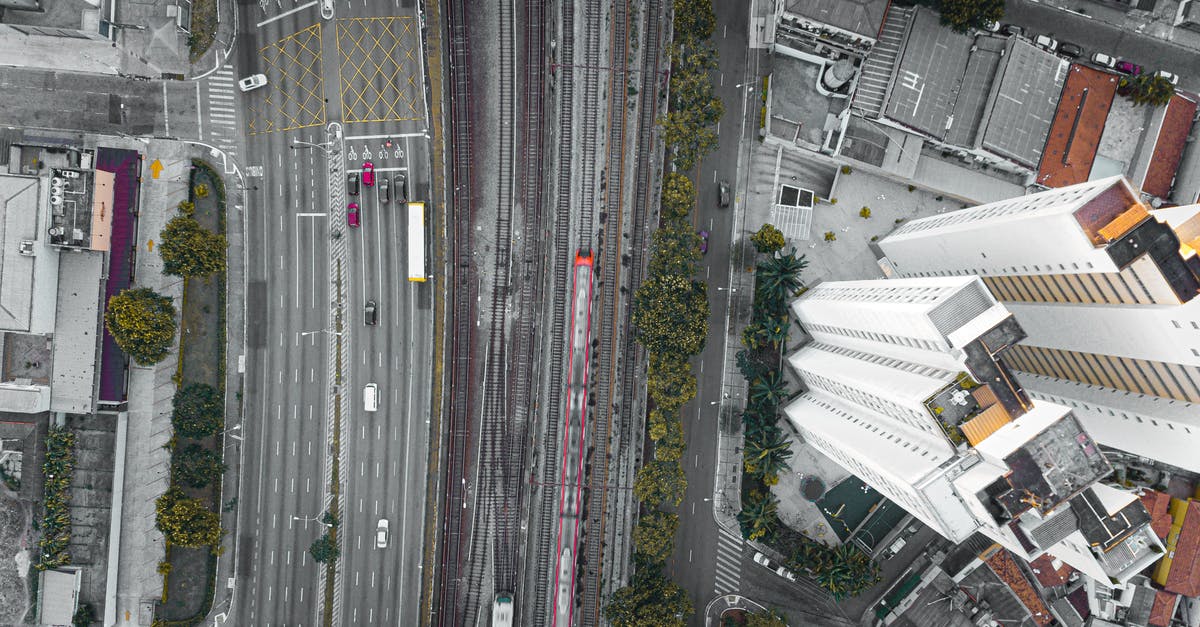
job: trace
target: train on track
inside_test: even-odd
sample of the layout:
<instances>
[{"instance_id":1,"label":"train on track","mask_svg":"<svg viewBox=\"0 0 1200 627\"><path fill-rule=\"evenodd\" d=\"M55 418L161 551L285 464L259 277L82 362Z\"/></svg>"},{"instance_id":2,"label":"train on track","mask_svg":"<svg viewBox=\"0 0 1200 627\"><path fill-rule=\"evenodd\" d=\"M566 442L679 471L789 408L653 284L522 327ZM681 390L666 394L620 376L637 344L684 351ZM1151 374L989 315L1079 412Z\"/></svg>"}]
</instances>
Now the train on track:
<instances>
[{"instance_id":1,"label":"train on track","mask_svg":"<svg viewBox=\"0 0 1200 627\"><path fill-rule=\"evenodd\" d=\"M590 310L593 283L594 257L590 250L580 250L575 254L574 265L567 367L565 428L561 450L562 462L559 485L560 495L555 570L554 603L554 616L552 624L556 627L568 627L572 626L576 577L575 570L579 546L580 526L582 522L583 471L584 465L588 372L591 345Z\"/></svg>"},{"instance_id":2,"label":"train on track","mask_svg":"<svg viewBox=\"0 0 1200 627\"><path fill-rule=\"evenodd\" d=\"M514 615L513 608L513 595L507 592L503 592L496 595L493 605L491 627L512 627Z\"/></svg>"}]
</instances>

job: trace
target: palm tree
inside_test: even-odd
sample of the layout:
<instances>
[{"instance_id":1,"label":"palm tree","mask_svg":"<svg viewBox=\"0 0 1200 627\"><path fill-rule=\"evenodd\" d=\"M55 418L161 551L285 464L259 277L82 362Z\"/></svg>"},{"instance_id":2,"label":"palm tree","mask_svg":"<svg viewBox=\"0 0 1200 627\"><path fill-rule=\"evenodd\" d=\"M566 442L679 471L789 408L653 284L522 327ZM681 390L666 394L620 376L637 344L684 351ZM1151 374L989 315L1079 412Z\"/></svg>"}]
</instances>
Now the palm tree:
<instances>
[{"instance_id":1,"label":"palm tree","mask_svg":"<svg viewBox=\"0 0 1200 627\"><path fill-rule=\"evenodd\" d=\"M785 299L799 288L801 284L799 277L800 273L808 264L804 256L796 257L794 248L790 253L771 257L758 265L758 287L767 294L776 298Z\"/></svg>"},{"instance_id":2,"label":"palm tree","mask_svg":"<svg viewBox=\"0 0 1200 627\"><path fill-rule=\"evenodd\" d=\"M772 411L764 412L760 407L750 407L743 414L743 423L745 427L744 437L748 440L753 439L760 441L770 441L781 432L777 424L776 414Z\"/></svg>"},{"instance_id":3,"label":"palm tree","mask_svg":"<svg viewBox=\"0 0 1200 627\"><path fill-rule=\"evenodd\" d=\"M744 460L748 471L762 478L766 484L771 485L777 483L779 473L789 468L787 461L793 454L789 441L777 427L771 432L765 432L755 437L746 437L745 442Z\"/></svg>"},{"instance_id":4,"label":"palm tree","mask_svg":"<svg viewBox=\"0 0 1200 627\"><path fill-rule=\"evenodd\" d=\"M753 490L743 500L743 509L738 513L737 517L744 537L750 540L757 540L772 533L778 520L777 511L778 502L772 493Z\"/></svg>"},{"instance_id":5,"label":"palm tree","mask_svg":"<svg viewBox=\"0 0 1200 627\"><path fill-rule=\"evenodd\" d=\"M750 401L756 404L778 406L786 397L788 390L781 371L775 369L752 382L750 389Z\"/></svg>"},{"instance_id":6,"label":"palm tree","mask_svg":"<svg viewBox=\"0 0 1200 627\"><path fill-rule=\"evenodd\" d=\"M787 340L789 332L789 320L786 313L781 316L770 318L761 325L762 330L762 334L767 342L777 349Z\"/></svg>"}]
</instances>

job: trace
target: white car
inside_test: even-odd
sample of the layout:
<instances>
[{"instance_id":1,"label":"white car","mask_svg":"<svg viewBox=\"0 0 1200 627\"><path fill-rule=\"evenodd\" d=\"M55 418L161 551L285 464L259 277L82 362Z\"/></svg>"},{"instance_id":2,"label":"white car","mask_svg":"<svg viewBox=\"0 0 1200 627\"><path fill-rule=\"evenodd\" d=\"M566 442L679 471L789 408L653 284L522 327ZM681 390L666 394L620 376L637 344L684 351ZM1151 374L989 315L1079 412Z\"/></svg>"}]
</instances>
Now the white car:
<instances>
[{"instance_id":1,"label":"white car","mask_svg":"<svg viewBox=\"0 0 1200 627\"><path fill-rule=\"evenodd\" d=\"M248 76L238 81L239 89L243 92L248 92L266 85L267 83L267 79L265 75L260 73Z\"/></svg>"},{"instance_id":2,"label":"white car","mask_svg":"<svg viewBox=\"0 0 1200 627\"><path fill-rule=\"evenodd\" d=\"M1001 23L994 21L986 21L983 26L984 31L994 33L999 31L1001 27Z\"/></svg>"},{"instance_id":3,"label":"white car","mask_svg":"<svg viewBox=\"0 0 1200 627\"><path fill-rule=\"evenodd\" d=\"M1179 77L1173 73L1162 70L1157 70L1154 75L1156 77L1162 78L1166 80L1173 86L1177 85L1179 81Z\"/></svg>"},{"instance_id":4,"label":"white car","mask_svg":"<svg viewBox=\"0 0 1200 627\"><path fill-rule=\"evenodd\" d=\"M375 543L377 548L386 548L388 543L389 521L386 519L380 519L377 526L376 541Z\"/></svg>"},{"instance_id":5,"label":"white car","mask_svg":"<svg viewBox=\"0 0 1200 627\"><path fill-rule=\"evenodd\" d=\"M1037 35L1034 40L1034 44L1050 52L1055 52L1058 47L1058 42L1052 38L1044 35Z\"/></svg>"},{"instance_id":6,"label":"white car","mask_svg":"<svg viewBox=\"0 0 1200 627\"><path fill-rule=\"evenodd\" d=\"M797 579L795 574L785 568L781 566L776 570L776 574L789 580L790 581L795 582Z\"/></svg>"},{"instance_id":7,"label":"white car","mask_svg":"<svg viewBox=\"0 0 1200 627\"><path fill-rule=\"evenodd\" d=\"M1094 53L1091 57L1091 61L1095 64L1108 69L1111 69L1115 67L1117 60L1111 56L1101 53Z\"/></svg>"},{"instance_id":8,"label":"white car","mask_svg":"<svg viewBox=\"0 0 1200 627\"><path fill-rule=\"evenodd\" d=\"M765 567L769 567L769 560L765 555L760 552L756 552L753 559L754 559L755 563L759 564Z\"/></svg>"}]
</instances>

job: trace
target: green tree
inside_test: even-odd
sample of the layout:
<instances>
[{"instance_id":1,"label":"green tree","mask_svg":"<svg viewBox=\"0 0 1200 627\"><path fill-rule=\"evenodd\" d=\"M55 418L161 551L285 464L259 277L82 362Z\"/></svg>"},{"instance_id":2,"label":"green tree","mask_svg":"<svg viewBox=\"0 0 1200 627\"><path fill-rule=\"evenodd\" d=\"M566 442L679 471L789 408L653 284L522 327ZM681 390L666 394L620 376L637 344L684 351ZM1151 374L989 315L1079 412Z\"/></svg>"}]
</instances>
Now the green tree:
<instances>
[{"instance_id":1,"label":"green tree","mask_svg":"<svg viewBox=\"0 0 1200 627\"><path fill-rule=\"evenodd\" d=\"M750 390L750 399L754 404L773 406L777 406L787 397L788 391L787 384L781 371L774 370L751 382Z\"/></svg>"},{"instance_id":2,"label":"green tree","mask_svg":"<svg viewBox=\"0 0 1200 627\"><path fill-rule=\"evenodd\" d=\"M654 510L666 502L675 507L681 503L687 487L687 481L682 468L678 462L669 462L653 461L647 463L638 471L634 486L635 497Z\"/></svg>"},{"instance_id":3,"label":"green tree","mask_svg":"<svg viewBox=\"0 0 1200 627\"><path fill-rule=\"evenodd\" d=\"M746 619L745 627L788 627L786 622L779 612L773 609L763 612L758 612L747 614Z\"/></svg>"},{"instance_id":4,"label":"green tree","mask_svg":"<svg viewBox=\"0 0 1200 627\"><path fill-rule=\"evenodd\" d=\"M871 216L871 209L867 206L863 206L859 212L859 216L864 219L869 219Z\"/></svg>"},{"instance_id":5,"label":"green tree","mask_svg":"<svg viewBox=\"0 0 1200 627\"><path fill-rule=\"evenodd\" d=\"M858 595L879 581L878 565L852 544L843 544L829 551L829 560L826 564L813 569L817 583L830 592L834 599L838 601L849 596Z\"/></svg>"},{"instance_id":6,"label":"green tree","mask_svg":"<svg viewBox=\"0 0 1200 627\"><path fill-rule=\"evenodd\" d=\"M176 310L170 298L161 295L148 288L125 289L109 299L105 313L105 326L119 347L141 365L152 365L165 359L175 338L176 326L175 318Z\"/></svg>"},{"instance_id":7,"label":"green tree","mask_svg":"<svg viewBox=\"0 0 1200 627\"><path fill-rule=\"evenodd\" d=\"M654 460L664 462L678 462L686 450L686 442L684 436L682 421L676 416L671 416L665 423L665 431L661 438L655 441L654 450Z\"/></svg>"},{"instance_id":8,"label":"green tree","mask_svg":"<svg viewBox=\"0 0 1200 627\"><path fill-rule=\"evenodd\" d=\"M964 33L973 28L980 29L988 22L999 22L1004 16L1004 0L940 0L938 4L942 24L947 25L957 32Z\"/></svg>"},{"instance_id":9,"label":"green tree","mask_svg":"<svg viewBox=\"0 0 1200 627\"><path fill-rule=\"evenodd\" d=\"M707 39L714 33L716 19L712 0L674 0L674 17L673 22L676 40L692 42Z\"/></svg>"},{"instance_id":10,"label":"green tree","mask_svg":"<svg viewBox=\"0 0 1200 627\"><path fill-rule=\"evenodd\" d=\"M186 277L208 276L225 270L227 242L224 236L205 229L191 216L177 216L168 222L160 236L159 252L163 260L163 273L172 275Z\"/></svg>"},{"instance_id":11,"label":"green tree","mask_svg":"<svg viewBox=\"0 0 1200 627\"><path fill-rule=\"evenodd\" d=\"M172 420L176 435L191 438L203 438L219 432L223 427L223 400L218 389L204 383L191 383L176 391L173 402L174 406Z\"/></svg>"},{"instance_id":12,"label":"green tree","mask_svg":"<svg viewBox=\"0 0 1200 627\"><path fill-rule=\"evenodd\" d=\"M677 514L660 511L654 511L641 517L633 531L634 551L650 562L664 563L674 549L674 537L680 520Z\"/></svg>"},{"instance_id":13,"label":"green tree","mask_svg":"<svg viewBox=\"0 0 1200 627\"><path fill-rule=\"evenodd\" d=\"M824 241L829 242L837 241L836 234L832 231L826 231L823 236Z\"/></svg>"},{"instance_id":14,"label":"green tree","mask_svg":"<svg viewBox=\"0 0 1200 627\"><path fill-rule=\"evenodd\" d=\"M672 219L683 219L687 217L696 201L696 192L691 179L681 172L669 172L664 176L661 197L661 210L664 221Z\"/></svg>"},{"instance_id":15,"label":"green tree","mask_svg":"<svg viewBox=\"0 0 1200 627\"><path fill-rule=\"evenodd\" d=\"M648 265L648 271L651 276L673 275L690 278L697 273L697 266L701 256L700 249L701 239L694 229L687 223L679 219L672 219L664 222L652 235L652 252Z\"/></svg>"},{"instance_id":16,"label":"green tree","mask_svg":"<svg viewBox=\"0 0 1200 627\"><path fill-rule=\"evenodd\" d=\"M93 606L89 603L84 603L79 605L75 613L72 618L72 625L75 627L88 627L92 622L96 620L95 612Z\"/></svg>"},{"instance_id":17,"label":"green tree","mask_svg":"<svg viewBox=\"0 0 1200 627\"><path fill-rule=\"evenodd\" d=\"M1163 106L1169 102L1175 93L1175 87L1165 78L1148 74L1144 74L1133 77L1122 77L1118 84L1118 93L1126 97L1137 106L1148 104L1155 106Z\"/></svg>"},{"instance_id":18,"label":"green tree","mask_svg":"<svg viewBox=\"0 0 1200 627\"><path fill-rule=\"evenodd\" d=\"M217 452L207 450L198 444L192 443L175 452L172 456L172 477L178 483L195 488L202 488L212 483L219 482L226 468Z\"/></svg>"},{"instance_id":19,"label":"green tree","mask_svg":"<svg viewBox=\"0 0 1200 627\"><path fill-rule=\"evenodd\" d=\"M633 322L638 332L638 339L649 352L682 356L696 355L703 349L708 330L709 307L705 284L684 277L668 275L655 276L651 275L637 290L634 303Z\"/></svg>"},{"instance_id":20,"label":"green tree","mask_svg":"<svg viewBox=\"0 0 1200 627\"><path fill-rule=\"evenodd\" d=\"M680 407L694 398L697 392L697 382L690 363L684 358L675 355L654 353L650 355L647 377L647 389L657 406L668 413L676 413Z\"/></svg>"},{"instance_id":21,"label":"green tree","mask_svg":"<svg viewBox=\"0 0 1200 627\"><path fill-rule=\"evenodd\" d=\"M770 491L752 490L743 497L743 509L738 513L737 517L743 536L749 540L758 540L773 534L778 521L777 513L778 501Z\"/></svg>"},{"instance_id":22,"label":"green tree","mask_svg":"<svg viewBox=\"0 0 1200 627\"><path fill-rule=\"evenodd\" d=\"M672 162L675 167L683 171L689 171L696 166L701 157L710 152L718 145L718 139L714 129L704 124L703 117L692 111L669 111L659 122L664 143L674 151ZM724 111L720 100L715 98L707 105L714 110Z\"/></svg>"},{"instance_id":23,"label":"green tree","mask_svg":"<svg viewBox=\"0 0 1200 627\"><path fill-rule=\"evenodd\" d=\"M178 488L172 487L156 500L156 525L169 543L178 546L193 548L217 545L224 532L220 525L220 516L216 513L209 511L203 502L198 499L186 497Z\"/></svg>"},{"instance_id":24,"label":"green tree","mask_svg":"<svg viewBox=\"0 0 1200 627\"><path fill-rule=\"evenodd\" d=\"M752 235L750 239L759 253L772 255L783 248L786 243L785 237L779 229L771 224L765 223Z\"/></svg>"},{"instance_id":25,"label":"green tree","mask_svg":"<svg viewBox=\"0 0 1200 627\"><path fill-rule=\"evenodd\" d=\"M615 627L683 627L693 612L692 604L686 592L675 583L663 575L660 568L645 566L636 570L629 585L614 591L604 609L605 618Z\"/></svg>"},{"instance_id":26,"label":"green tree","mask_svg":"<svg viewBox=\"0 0 1200 627\"><path fill-rule=\"evenodd\" d=\"M324 563L332 560L336 560L340 555L340 548L332 538L329 532L327 532L310 544L309 551L315 561L319 563Z\"/></svg>"}]
</instances>

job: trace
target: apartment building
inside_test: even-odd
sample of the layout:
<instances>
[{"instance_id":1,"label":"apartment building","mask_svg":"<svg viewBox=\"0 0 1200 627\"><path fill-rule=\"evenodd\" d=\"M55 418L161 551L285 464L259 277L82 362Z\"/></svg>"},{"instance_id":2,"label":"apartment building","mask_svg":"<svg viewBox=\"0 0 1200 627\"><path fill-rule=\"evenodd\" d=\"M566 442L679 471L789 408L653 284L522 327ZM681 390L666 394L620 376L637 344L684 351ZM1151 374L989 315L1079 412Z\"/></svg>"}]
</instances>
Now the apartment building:
<instances>
[{"instance_id":1,"label":"apartment building","mask_svg":"<svg viewBox=\"0 0 1200 627\"><path fill-rule=\"evenodd\" d=\"M1031 398L1069 406L1088 432L1105 446L1200 473L1200 362L1200 258L1200 205L1155 209L1143 203L1138 192L1123 177L1115 176L905 223L878 244L900 277L979 276L990 292L1010 310L1028 337L1009 351L1006 360Z\"/></svg>"},{"instance_id":2,"label":"apartment building","mask_svg":"<svg viewBox=\"0 0 1200 627\"><path fill-rule=\"evenodd\" d=\"M960 276L823 283L812 288L792 304L793 315L813 339L788 359L808 390L785 408L787 417L806 441L950 540L959 543L979 531L1027 561L1047 552L1094 578L1114 585L1126 581L1162 555L1162 545L1149 527L1150 517L1136 495L1097 482L1113 472L1108 460L1068 406L1031 399L1006 362L1008 354L1026 337L1022 327L976 276Z\"/></svg>"}]
</instances>

